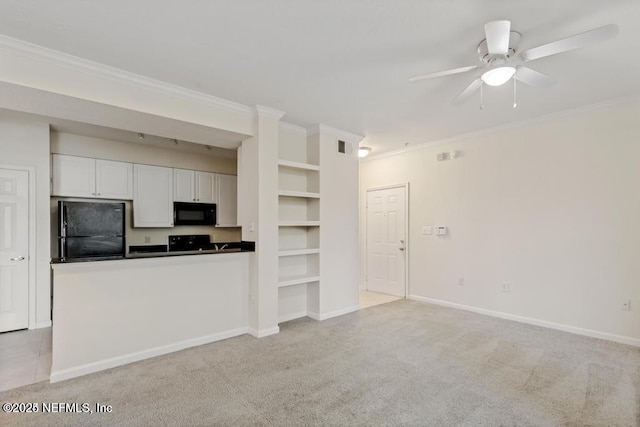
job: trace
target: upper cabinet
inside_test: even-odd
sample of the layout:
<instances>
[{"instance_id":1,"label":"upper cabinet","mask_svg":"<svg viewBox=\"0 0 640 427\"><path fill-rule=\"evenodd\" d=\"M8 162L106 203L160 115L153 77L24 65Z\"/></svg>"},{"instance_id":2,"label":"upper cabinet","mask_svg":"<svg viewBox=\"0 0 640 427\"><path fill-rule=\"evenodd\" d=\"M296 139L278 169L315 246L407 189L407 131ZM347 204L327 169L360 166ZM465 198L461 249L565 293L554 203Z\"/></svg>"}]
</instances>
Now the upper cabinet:
<instances>
[{"instance_id":1,"label":"upper cabinet","mask_svg":"<svg viewBox=\"0 0 640 427\"><path fill-rule=\"evenodd\" d=\"M173 197L174 191L173 178L174 176L172 168L134 164L134 196L133 201L134 227L173 227Z\"/></svg>"},{"instance_id":2,"label":"upper cabinet","mask_svg":"<svg viewBox=\"0 0 640 427\"><path fill-rule=\"evenodd\" d=\"M174 200L180 202L212 203L216 203L217 197L217 191L215 183L216 178L214 173L181 169L173 169L174 181Z\"/></svg>"},{"instance_id":3,"label":"upper cabinet","mask_svg":"<svg viewBox=\"0 0 640 427\"><path fill-rule=\"evenodd\" d=\"M237 217L237 176L233 175L217 174L217 192L218 196L217 205L217 222L216 226L221 227L237 227L238 222Z\"/></svg>"},{"instance_id":4,"label":"upper cabinet","mask_svg":"<svg viewBox=\"0 0 640 427\"><path fill-rule=\"evenodd\" d=\"M133 199L133 165L128 163L57 154L52 154L52 195L57 196L98 198L128 200Z\"/></svg>"}]
</instances>

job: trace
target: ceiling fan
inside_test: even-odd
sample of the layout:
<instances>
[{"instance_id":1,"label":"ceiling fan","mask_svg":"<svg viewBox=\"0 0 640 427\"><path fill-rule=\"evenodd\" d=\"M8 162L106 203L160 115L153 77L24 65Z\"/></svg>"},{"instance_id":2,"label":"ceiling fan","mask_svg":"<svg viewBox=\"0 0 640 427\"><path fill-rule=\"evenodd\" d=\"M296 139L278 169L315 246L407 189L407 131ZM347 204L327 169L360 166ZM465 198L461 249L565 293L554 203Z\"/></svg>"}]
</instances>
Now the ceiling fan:
<instances>
[{"instance_id":1,"label":"ceiling fan","mask_svg":"<svg viewBox=\"0 0 640 427\"><path fill-rule=\"evenodd\" d=\"M484 27L486 37L478 46L477 50L479 57L480 64L412 76L408 80L412 82L468 72L476 70L484 70L482 74L474 80L453 100L453 104L459 104L467 99L484 84L491 86L499 86L506 83L512 78L518 81L534 87L547 87L553 85L555 81L552 77L522 65L527 62L584 47L615 37L618 33L618 25L612 24L601 27L520 52L517 51L521 36L519 32L511 31L511 23L507 20L499 20L486 23Z\"/></svg>"}]
</instances>

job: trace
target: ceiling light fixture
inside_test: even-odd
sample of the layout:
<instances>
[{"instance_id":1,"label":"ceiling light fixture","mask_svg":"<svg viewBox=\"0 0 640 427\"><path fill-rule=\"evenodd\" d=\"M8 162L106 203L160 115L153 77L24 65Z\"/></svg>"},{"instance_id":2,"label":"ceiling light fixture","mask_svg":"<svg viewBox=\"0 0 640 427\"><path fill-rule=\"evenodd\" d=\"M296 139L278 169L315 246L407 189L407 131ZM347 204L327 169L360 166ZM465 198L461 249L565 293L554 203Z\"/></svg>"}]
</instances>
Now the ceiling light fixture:
<instances>
[{"instance_id":1,"label":"ceiling light fixture","mask_svg":"<svg viewBox=\"0 0 640 427\"><path fill-rule=\"evenodd\" d=\"M482 74L481 78L483 82L490 86L499 86L504 84L512 78L516 71L515 67L508 66L504 66L489 70Z\"/></svg>"},{"instance_id":2,"label":"ceiling light fixture","mask_svg":"<svg viewBox=\"0 0 640 427\"><path fill-rule=\"evenodd\" d=\"M367 156L370 153L371 149L370 147L359 147L358 152L358 157L362 158Z\"/></svg>"}]
</instances>

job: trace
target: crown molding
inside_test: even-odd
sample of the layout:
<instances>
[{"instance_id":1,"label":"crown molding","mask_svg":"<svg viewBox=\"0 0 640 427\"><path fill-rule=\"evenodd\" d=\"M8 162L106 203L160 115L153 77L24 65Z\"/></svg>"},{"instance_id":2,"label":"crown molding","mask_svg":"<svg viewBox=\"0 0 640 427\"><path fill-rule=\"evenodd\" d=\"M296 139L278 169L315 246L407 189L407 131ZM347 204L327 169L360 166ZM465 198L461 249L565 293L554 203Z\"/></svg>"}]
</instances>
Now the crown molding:
<instances>
[{"instance_id":1,"label":"crown molding","mask_svg":"<svg viewBox=\"0 0 640 427\"><path fill-rule=\"evenodd\" d=\"M286 114L283 111L260 105L253 105L252 110L253 114L259 116L264 116L273 118L278 120Z\"/></svg>"},{"instance_id":2,"label":"crown molding","mask_svg":"<svg viewBox=\"0 0 640 427\"><path fill-rule=\"evenodd\" d=\"M291 124L292 123L282 122L283 121L279 122L279 129L300 135L307 137L307 129L303 127Z\"/></svg>"},{"instance_id":3,"label":"crown molding","mask_svg":"<svg viewBox=\"0 0 640 427\"><path fill-rule=\"evenodd\" d=\"M499 132L521 128L550 121L555 119L574 116L582 113L609 108L632 103L640 101L640 93L633 94L615 98L575 108L569 109L515 122L466 133L447 138L421 143L403 148L365 157L360 160L365 162L397 155L436 146L457 142L467 142L473 139L490 135L495 134Z\"/></svg>"},{"instance_id":4,"label":"crown molding","mask_svg":"<svg viewBox=\"0 0 640 427\"><path fill-rule=\"evenodd\" d=\"M0 50L8 51L19 55L95 76L153 91L229 111L246 115L253 115L252 109L245 105L162 81L85 59L7 36L0 34Z\"/></svg>"},{"instance_id":5,"label":"crown molding","mask_svg":"<svg viewBox=\"0 0 640 427\"><path fill-rule=\"evenodd\" d=\"M357 145L364 139L364 136L358 135L351 133L329 126L323 124L319 124L307 130L307 135L322 134L328 134L336 136L338 138Z\"/></svg>"}]
</instances>

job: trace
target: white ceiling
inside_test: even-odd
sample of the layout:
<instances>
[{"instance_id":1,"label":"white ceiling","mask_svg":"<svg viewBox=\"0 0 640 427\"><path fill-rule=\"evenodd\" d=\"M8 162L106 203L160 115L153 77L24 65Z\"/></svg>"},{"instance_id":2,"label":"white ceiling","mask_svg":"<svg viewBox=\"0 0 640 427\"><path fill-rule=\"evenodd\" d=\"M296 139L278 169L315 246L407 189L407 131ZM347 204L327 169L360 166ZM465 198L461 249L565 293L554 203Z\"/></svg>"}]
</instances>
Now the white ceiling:
<instances>
[{"instance_id":1,"label":"white ceiling","mask_svg":"<svg viewBox=\"0 0 640 427\"><path fill-rule=\"evenodd\" d=\"M364 143L378 153L520 121L640 92L640 1L634 0L532 0L404 0L392 1L370 0L244 0L190 1L114 0L106 2L63 0L52 2L29 0L0 0L0 33L66 53L248 105L258 104L286 111L284 121L308 127L319 122L366 137ZM519 85L519 108L511 109L512 86L485 89L484 111L479 110L479 97L454 108L450 101L480 73L476 72L413 83L406 81L411 75L477 64L476 46L484 38L483 23L498 19L509 19L513 30L521 33L520 51L614 22L621 28L618 37L594 46L531 62L530 67L553 76L559 83L544 90Z\"/></svg>"}]
</instances>

